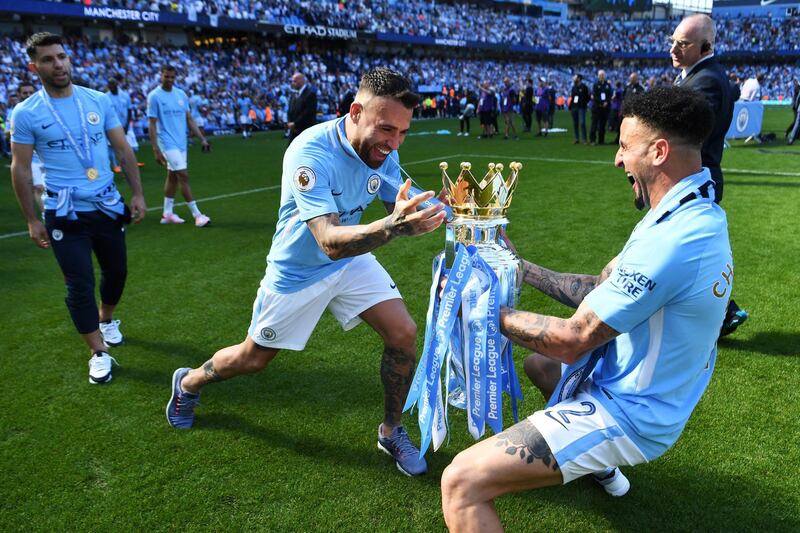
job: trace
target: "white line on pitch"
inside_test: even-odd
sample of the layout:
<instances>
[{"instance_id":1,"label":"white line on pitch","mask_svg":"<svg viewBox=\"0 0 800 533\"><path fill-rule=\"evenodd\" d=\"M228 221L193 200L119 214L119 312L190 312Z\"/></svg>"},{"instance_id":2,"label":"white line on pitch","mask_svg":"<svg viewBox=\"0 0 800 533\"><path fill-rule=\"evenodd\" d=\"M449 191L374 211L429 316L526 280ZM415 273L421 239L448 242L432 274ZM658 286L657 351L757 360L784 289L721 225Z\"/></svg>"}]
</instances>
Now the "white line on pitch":
<instances>
[{"instance_id":1,"label":"white line on pitch","mask_svg":"<svg viewBox=\"0 0 800 533\"><path fill-rule=\"evenodd\" d=\"M279 189L281 185L275 185L271 186L230 193L204 198L198 199L197 202L205 202L252 194L272 190ZM405 166L420 164L437 161L451 157L458 157L458 153L453 155L445 156L434 158L403 163ZM9 233L0 235L0 240L28 235L27 231ZM161 205L147 208L148 212L162 209ZM187 205L186 202L178 202L174 206L182 206Z\"/></svg>"}]
</instances>

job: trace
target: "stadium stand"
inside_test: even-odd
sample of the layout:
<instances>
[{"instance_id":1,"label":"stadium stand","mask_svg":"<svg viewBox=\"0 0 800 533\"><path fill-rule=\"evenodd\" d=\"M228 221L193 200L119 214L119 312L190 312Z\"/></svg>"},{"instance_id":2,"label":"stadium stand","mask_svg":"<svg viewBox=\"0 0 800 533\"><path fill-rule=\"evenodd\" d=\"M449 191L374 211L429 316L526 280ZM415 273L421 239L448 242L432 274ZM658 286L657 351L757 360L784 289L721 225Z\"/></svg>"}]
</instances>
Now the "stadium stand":
<instances>
[{"instance_id":1,"label":"stadium stand","mask_svg":"<svg viewBox=\"0 0 800 533\"><path fill-rule=\"evenodd\" d=\"M67 16L104 17L118 21L155 20L145 13L179 14L184 17L174 19L180 30L194 35L186 37L187 47L145 41L141 21L133 33L111 29L100 38L72 37L71 48L78 61L73 73L91 87L104 90L109 78L119 75L135 106L134 132L144 136L145 95L158 83L158 68L167 62L179 68L179 84L196 96L196 112L209 132L230 132L236 129L235 99L244 92L255 102L253 112L260 127L283 127L290 92L289 77L293 71L303 72L319 92L319 111L323 117L335 115L340 97L357 84L360 73L377 64L389 65L408 74L421 92L440 97L435 115L456 115L458 97L466 90L474 92L484 79L497 83L507 75L521 88L526 77L548 79L562 102L569 93L572 75L578 71L591 84L599 68L606 70L610 82L625 82L631 72L638 72L645 87L671 83L676 73L669 65L666 49L675 20L628 20L622 15L567 19L527 16L499 2L494 9L460 2L427 2L418 0L272 1L223 0L214 1L158 0L82 0L83 13L59 2L27 2L48 9L66 10ZM761 72L766 76L761 98L777 101L791 99L792 80L799 75L796 58L800 56L800 17L722 17L716 48L727 68L742 80ZM30 80L22 35L0 38L0 108L22 80ZM243 26L230 26L239 33L221 38L230 20L252 21L272 30L256 37ZM190 25L206 16L219 29L211 31ZM313 28L356 30L343 35ZM85 10L94 7L114 9L103 12ZM158 19L159 23L170 24L172 19Z\"/></svg>"}]
</instances>

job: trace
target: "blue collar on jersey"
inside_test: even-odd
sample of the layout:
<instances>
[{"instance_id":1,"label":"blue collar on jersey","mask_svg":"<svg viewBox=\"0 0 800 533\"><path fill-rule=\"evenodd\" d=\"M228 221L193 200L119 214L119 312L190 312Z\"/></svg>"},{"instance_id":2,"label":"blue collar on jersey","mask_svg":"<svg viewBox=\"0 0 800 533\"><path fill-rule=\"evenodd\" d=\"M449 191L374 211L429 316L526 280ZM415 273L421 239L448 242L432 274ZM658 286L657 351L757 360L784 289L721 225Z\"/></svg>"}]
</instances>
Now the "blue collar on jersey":
<instances>
[{"instance_id":1,"label":"blue collar on jersey","mask_svg":"<svg viewBox=\"0 0 800 533\"><path fill-rule=\"evenodd\" d=\"M361 160L349 141L346 137L345 121L349 113L339 119L335 126L336 133L341 146L345 153L347 155L356 159Z\"/></svg>"}]
</instances>

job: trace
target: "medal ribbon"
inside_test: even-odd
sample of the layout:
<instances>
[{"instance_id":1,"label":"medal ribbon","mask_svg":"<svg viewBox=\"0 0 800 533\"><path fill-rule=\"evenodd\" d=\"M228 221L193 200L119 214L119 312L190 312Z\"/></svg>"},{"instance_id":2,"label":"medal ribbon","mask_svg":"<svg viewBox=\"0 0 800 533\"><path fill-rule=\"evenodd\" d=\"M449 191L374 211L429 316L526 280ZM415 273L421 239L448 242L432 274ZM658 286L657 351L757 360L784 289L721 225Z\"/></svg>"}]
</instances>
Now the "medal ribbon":
<instances>
[{"instance_id":1,"label":"medal ribbon","mask_svg":"<svg viewBox=\"0 0 800 533\"><path fill-rule=\"evenodd\" d=\"M82 101L78 95L77 87L73 87L73 98L78 108L83 144L83 149L81 149L70 129L67 127L63 118L53 105L45 90L41 89L39 93L46 106L56 122L62 130L66 138L83 167L87 170L94 167L89 136L87 121Z\"/></svg>"}]
</instances>

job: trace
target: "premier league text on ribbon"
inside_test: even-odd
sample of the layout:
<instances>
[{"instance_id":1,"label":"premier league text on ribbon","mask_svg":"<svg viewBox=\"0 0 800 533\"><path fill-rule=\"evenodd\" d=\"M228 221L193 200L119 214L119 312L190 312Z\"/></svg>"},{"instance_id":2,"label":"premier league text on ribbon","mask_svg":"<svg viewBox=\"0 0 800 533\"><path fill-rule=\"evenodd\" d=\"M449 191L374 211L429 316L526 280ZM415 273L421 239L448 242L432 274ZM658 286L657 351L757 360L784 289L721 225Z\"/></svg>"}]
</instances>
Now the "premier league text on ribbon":
<instances>
[{"instance_id":1,"label":"premier league text on ribbon","mask_svg":"<svg viewBox=\"0 0 800 533\"><path fill-rule=\"evenodd\" d=\"M439 165L452 214L447 225L445 249L434 261L423 352L413 380L404 410L417 406L421 438L420 454L424 454L431 443L436 451L444 440L448 430L446 410L448 405L467 410L468 430L475 440L483 436L486 424L496 433L502 431L502 392L509 394L515 421L517 417L517 402L522 396L511 356L511 344L500 334L499 313L500 305L513 306L517 298L522 277L521 263L515 253L504 246L498 233L508 222L505 216L516 186L521 164L511 162L509 178L503 178L503 164L490 164L483 180L477 180L471 171L471 164L465 162L455 183L447 176L447 163ZM441 371L445 370L445 393L442 397ZM444 290L439 291L444 278Z\"/></svg>"}]
</instances>

